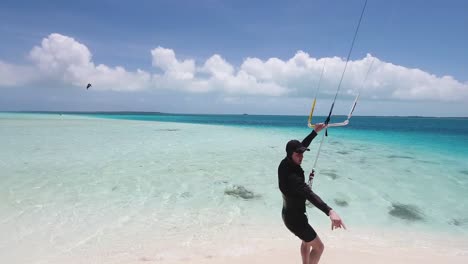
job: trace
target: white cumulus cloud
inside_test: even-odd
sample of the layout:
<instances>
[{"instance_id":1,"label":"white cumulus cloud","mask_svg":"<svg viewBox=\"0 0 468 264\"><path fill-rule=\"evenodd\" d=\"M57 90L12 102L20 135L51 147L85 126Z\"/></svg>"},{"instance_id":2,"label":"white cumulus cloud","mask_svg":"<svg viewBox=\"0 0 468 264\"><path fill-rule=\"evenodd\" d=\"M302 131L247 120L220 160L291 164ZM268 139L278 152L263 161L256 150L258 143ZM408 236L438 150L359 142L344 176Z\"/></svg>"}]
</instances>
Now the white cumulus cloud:
<instances>
[{"instance_id":1,"label":"white cumulus cloud","mask_svg":"<svg viewBox=\"0 0 468 264\"><path fill-rule=\"evenodd\" d=\"M42 40L41 46L37 46L32 49L30 53L30 57L34 63L38 66L41 71L45 73L56 74L67 74L71 67L83 68L88 67L93 67L91 60L91 54L86 46L69 37L54 33Z\"/></svg>"},{"instance_id":2,"label":"white cumulus cloud","mask_svg":"<svg viewBox=\"0 0 468 264\"><path fill-rule=\"evenodd\" d=\"M0 60L0 87L9 87L20 86L36 81L40 80L41 76L37 72L34 67L29 66L15 65L6 63Z\"/></svg>"},{"instance_id":3,"label":"white cumulus cloud","mask_svg":"<svg viewBox=\"0 0 468 264\"><path fill-rule=\"evenodd\" d=\"M158 46L150 51L153 69L129 71L122 66L112 66L95 63L91 52L87 46L69 36L53 33L43 39L39 46L33 47L29 54L31 64L23 65L15 65L0 60L0 87L24 86L46 81L62 83L65 87L70 86L84 87L90 81L93 85L93 89L100 90L129 91L156 89L176 90L191 93L214 93L223 94L228 98L237 98L243 95L268 96L272 97L283 96L299 98L312 97L315 93L324 64L325 68L320 87L320 95L335 95L346 61L339 57L315 58L300 50L289 59L270 58L265 60L253 57L247 58L237 67L229 63L219 54L214 54L205 61L197 63L192 59L178 59L174 50ZM352 95L360 91L362 97L383 100L407 100L468 101L468 83L463 83L450 76L437 76L419 69L413 69L383 61L369 54L365 58L349 61L339 95ZM364 81L372 61L373 62L368 79Z\"/></svg>"},{"instance_id":4,"label":"white cumulus cloud","mask_svg":"<svg viewBox=\"0 0 468 264\"><path fill-rule=\"evenodd\" d=\"M30 53L30 58L35 66L46 78L63 81L65 84L69 84L80 87L84 87L90 81L93 85L93 89L110 90L122 91L127 90L139 90L147 88L151 78L149 74L139 70L135 72L128 72L122 66L112 67L100 64L96 66L92 60L92 55L88 48L74 39L70 37L54 33L43 39L40 46L34 47Z\"/></svg>"},{"instance_id":5,"label":"white cumulus cloud","mask_svg":"<svg viewBox=\"0 0 468 264\"><path fill-rule=\"evenodd\" d=\"M152 58L152 62L153 66L161 68L169 78L172 78L178 80L189 80L194 78L195 68L195 62L192 60L186 60L179 62L176 58L175 53L173 50L160 47L151 50Z\"/></svg>"}]
</instances>

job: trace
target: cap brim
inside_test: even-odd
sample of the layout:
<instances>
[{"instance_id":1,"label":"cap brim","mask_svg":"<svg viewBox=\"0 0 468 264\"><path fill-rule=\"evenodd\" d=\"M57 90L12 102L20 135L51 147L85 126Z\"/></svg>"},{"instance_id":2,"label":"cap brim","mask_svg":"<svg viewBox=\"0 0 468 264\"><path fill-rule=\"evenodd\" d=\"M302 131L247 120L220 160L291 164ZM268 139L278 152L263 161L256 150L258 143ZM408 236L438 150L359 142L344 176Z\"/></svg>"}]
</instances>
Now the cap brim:
<instances>
[{"instance_id":1,"label":"cap brim","mask_svg":"<svg viewBox=\"0 0 468 264\"><path fill-rule=\"evenodd\" d=\"M301 147L301 148L296 149L296 152L301 153L305 152L306 151L310 151L310 149L305 147Z\"/></svg>"}]
</instances>

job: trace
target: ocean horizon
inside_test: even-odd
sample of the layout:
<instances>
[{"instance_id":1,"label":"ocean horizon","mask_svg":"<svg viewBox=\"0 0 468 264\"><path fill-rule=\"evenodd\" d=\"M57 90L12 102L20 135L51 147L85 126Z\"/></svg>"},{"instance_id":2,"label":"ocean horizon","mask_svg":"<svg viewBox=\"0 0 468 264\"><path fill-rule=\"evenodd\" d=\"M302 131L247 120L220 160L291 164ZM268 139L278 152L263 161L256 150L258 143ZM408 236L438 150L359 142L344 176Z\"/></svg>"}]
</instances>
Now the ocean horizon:
<instances>
[{"instance_id":1,"label":"ocean horizon","mask_svg":"<svg viewBox=\"0 0 468 264\"><path fill-rule=\"evenodd\" d=\"M15 110L7 111L9 110L1 111L0 109L0 113L15 113L48 114L102 114L119 115L123 114L144 115L153 115L157 114L166 115L222 115L233 115L237 116L240 115L263 116L294 116L303 117L307 115L291 114L271 114L249 113L210 113L196 112L192 113L176 112L145 111L74 111L66 110L62 111L58 110L49 111L35 110ZM413 118L468 118L468 116L448 116L416 115L365 115L353 114L353 117L390 117ZM335 114L332 116L339 117L346 117L346 114ZM326 118L326 115L319 115L316 117Z\"/></svg>"}]
</instances>

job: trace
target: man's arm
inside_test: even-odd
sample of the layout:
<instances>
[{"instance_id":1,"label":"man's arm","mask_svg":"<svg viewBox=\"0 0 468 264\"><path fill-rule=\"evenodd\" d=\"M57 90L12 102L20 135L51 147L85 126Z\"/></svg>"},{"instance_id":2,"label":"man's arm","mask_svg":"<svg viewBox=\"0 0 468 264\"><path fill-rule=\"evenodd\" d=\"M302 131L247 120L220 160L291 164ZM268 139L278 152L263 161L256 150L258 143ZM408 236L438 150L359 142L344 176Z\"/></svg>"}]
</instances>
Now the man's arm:
<instances>
[{"instance_id":1,"label":"man's arm","mask_svg":"<svg viewBox=\"0 0 468 264\"><path fill-rule=\"evenodd\" d=\"M302 197L303 197L309 201L315 206L327 215L329 215L330 210L332 210L318 195L313 192L310 188L301 178L294 174L289 174L288 177L289 185L294 192Z\"/></svg>"},{"instance_id":2,"label":"man's arm","mask_svg":"<svg viewBox=\"0 0 468 264\"><path fill-rule=\"evenodd\" d=\"M314 130L305 138L304 138L302 142L301 142L303 146L307 148L315 137L317 136L317 134L315 130Z\"/></svg>"},{"instance_id":3,"label":"man's arm","mask_svg":"<svg viewBox=\"0 0 468 264\"><path fill-rule=\"evenodd\" d=\"M322 123L317 123L319 124L315 124L314 129L305 139L301 142L303 146L308 147L312 141L322 129L326 127L326 125Z\"/></svg>"}]
</instances>

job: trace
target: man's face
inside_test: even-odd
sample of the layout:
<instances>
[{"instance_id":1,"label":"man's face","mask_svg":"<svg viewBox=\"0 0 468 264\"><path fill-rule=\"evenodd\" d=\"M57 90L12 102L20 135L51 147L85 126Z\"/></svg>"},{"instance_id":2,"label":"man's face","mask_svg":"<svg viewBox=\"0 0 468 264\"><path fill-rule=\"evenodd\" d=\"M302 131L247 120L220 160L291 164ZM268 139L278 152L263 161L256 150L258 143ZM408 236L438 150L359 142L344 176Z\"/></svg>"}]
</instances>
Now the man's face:
<instances>
[{"instance_id":1,"label":"man's face","mask_svg":"<svg viewBox=\"0 0 468 264\"><path fill-rule=\"evenodd\" d=\"M292 160L298 165L301 165L303 158L303 153L293 152L292 156Z\"/></svg>"}]
</instances>

